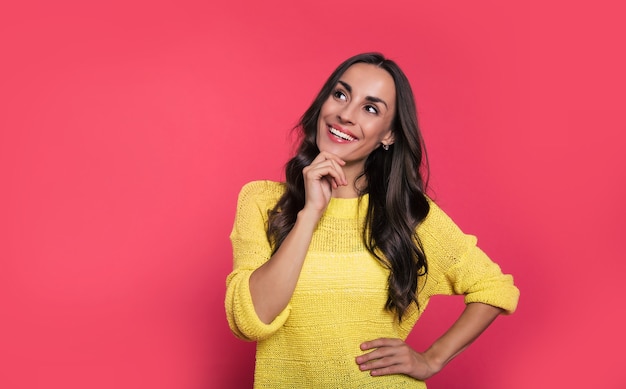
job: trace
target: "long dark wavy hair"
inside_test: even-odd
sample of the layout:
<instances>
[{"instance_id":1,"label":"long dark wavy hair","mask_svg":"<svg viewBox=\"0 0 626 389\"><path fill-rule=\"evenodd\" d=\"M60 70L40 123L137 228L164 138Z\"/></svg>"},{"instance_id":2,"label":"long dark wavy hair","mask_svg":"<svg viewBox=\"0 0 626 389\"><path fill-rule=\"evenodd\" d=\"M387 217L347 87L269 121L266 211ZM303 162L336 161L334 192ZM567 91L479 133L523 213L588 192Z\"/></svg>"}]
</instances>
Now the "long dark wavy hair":
<instances>
[{"instance_id":1,"label":"long dark wavy hair","mask_svg":"<svg viewBox=\"0 0 626 389\"><path fill-rule=\"evenodd\" d=\"M424 143L418 127L415 103L409 81L397 64L378 53L364 53L352 57L343 62L330 76L311 105L302 116L296 129L300 132L301 142L294 157L286 165L286 190L273 209L269 211L267 235L276 252L296 222L297 213L304 207L305 199L303 168L309 165L320 152L316 143L318 120L322 106L333 91L340 78L349 67L357 63L371 64L387 71L394 79L396 94L396 112L392 124L394 142L387 151L378 146L366 159L364 171L357 180L365 177L366 187L358 192L362 195L369 192L369 202L363 230L363 240L367 250L389 270L387 309L396 312L399 322L412 302L418 303L417 296L418 277L425 276L428 270L425 254L415 229L429 212L429 204L425 195L428 167Z\"/></svg>"}]
</instances>

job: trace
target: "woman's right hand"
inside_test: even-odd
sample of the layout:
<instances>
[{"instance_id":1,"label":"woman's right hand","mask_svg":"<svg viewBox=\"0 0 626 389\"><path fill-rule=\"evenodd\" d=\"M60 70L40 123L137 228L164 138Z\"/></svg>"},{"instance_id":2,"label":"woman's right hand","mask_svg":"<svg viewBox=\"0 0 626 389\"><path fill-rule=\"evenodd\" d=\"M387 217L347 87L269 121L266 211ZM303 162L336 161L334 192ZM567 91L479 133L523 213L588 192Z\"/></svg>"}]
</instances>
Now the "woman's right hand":
<instances>
[{"instance_id":1,"label":"woman's right hand","mask_svg":"<svg viewBox=\"0 0 626 389\"><path fill-rule=\"evenodd\" d=\"M308 209L317 212L321 216L328 204L332 194L332 190L344 185L348 184L342 168L346 163L336 155L326 152L321 152L312 162L311 164L303 169L303 173L305 189L305 201L304 210Z\"/></svg>"},{"instance_id":2,"label":"woman's right hand","mask_svg":"<svg viewBox=\"0 0 626 389\"><path fill-rule=\"evenodd\" d=\"M305 190L305 206L298 214L296 222L278 249L269 260L255 270L251 275L249 281L249 286L253 304L256 312L260 320L267 324L271 323L288 305L294 291L316 227L331 198L332 190L348 184L342 167L346 163L336 155L322 152L303 171Z\"/></svg>"}]
</instances>

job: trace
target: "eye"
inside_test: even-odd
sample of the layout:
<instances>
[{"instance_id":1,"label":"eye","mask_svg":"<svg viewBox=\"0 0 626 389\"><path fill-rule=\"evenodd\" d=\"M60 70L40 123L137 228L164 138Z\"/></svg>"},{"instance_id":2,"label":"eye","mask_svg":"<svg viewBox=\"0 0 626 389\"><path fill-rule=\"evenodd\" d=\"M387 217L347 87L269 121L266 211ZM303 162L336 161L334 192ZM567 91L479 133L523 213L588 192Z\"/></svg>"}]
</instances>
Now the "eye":
<instances>
[{"instance_id":1,"label":"eye","mask_svg":"<svg viewBox=\"0 0 626 389\"><path fill-rule=\"evenodd\" d=\"M334 98L339 100L343 100L343 101L347 100L347 97L343 91L339 90L335 90L333 93Z\"/></svg>"},{"instance_id":2,"label":"eye","mask_svg":"<svg viewBox=\"0 0 626 389\"><path fill-rule=\"evenodd\" d=\"M370 113L374 114L378 114L379 111L378 110L375 106L372 105L368 105L364 107L367 112Z\"/></svg>"}]
</instances>

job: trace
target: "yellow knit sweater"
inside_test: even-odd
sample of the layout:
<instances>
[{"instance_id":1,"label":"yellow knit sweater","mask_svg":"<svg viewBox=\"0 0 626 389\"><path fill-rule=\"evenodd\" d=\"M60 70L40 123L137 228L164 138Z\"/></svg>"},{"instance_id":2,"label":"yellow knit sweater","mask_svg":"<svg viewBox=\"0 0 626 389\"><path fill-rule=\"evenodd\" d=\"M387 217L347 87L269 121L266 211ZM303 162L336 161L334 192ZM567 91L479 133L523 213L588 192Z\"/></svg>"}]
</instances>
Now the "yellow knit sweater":
<instances>
[{"instance_id":1,"label":"yellow knit sweater","mask_svg":"<svg viewBox=\"0 0 626 389\"><path fill-rule=\"evenodd\" d=\"M405 339L433 295L464 294L466 303L481 302L502 308L510 314L515 310L519 295L510 275L505 275L476 245L476 238L463 233L443 211L432 202L429 214L417 229L429 264L429 276L420 278L418 298L421 310L412 305L400 324L392 312L386 311L388 270L369 254L362 241L362 228L368 200L367 194L360 199L344 199L332 198L314 233L295 291L287 308L270 324L263 323L255 313L249 289L249 275L271 257L271 249L266 236L267 211L273 207L283 192L284 184L268 181L255 181L244 186L240 193L235 221L231 236L234 259L234 269L227 279L226 308L228 322L233 333L242 340L257 341L255 377L255 388L426 388L424 383L404 375L373 377L359 370L354 358L363 353L358 347L362 342L384 337Z\"/></svg>"}]
</instances>

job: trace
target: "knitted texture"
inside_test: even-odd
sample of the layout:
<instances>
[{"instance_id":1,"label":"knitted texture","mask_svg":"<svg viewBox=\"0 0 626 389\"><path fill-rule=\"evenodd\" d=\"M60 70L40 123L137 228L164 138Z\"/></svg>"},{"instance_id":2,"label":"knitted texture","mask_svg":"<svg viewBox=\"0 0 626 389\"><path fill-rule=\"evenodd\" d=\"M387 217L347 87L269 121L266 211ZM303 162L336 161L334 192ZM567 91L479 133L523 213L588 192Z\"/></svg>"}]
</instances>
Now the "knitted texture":
<instances>
[{"instance_id":1,"label":"knitted texture","mask_svg":"<svg viewBox=\"0 0 626 389\"><path fill-rule=\"evenodd\" d=\"M266 236L268 214L284 191L284 184L268 181L255 181L244 186L240 193L234 226L230 237L233 248L233 271L228 277L225 303L228 322L234 334L244 340L257 341L255 379L255 388L426 388L424 383L404 375L373 377L359 370L354 358L364 353L358 348L362 342L384 337L405 339L433 295L465 295L465 303L480 302L499 307L510 313L515 310L519 295L511 276L502 274L500 267L489 259L476 245L476 238L463 233L439 207L431 201L430 213L417 229L429 266L428 276L419 278L418 291L419 311L413 303L399 324L394 313L385 310L389 271L370 255L362 241L362 230L368 202L367 194L358 199L332 198L314 233L296 288L288 306L271 324L265 324L256 316L249 288L249 278L252 272L271 257L271 248Z\"/></svg>"}]
</instances>

